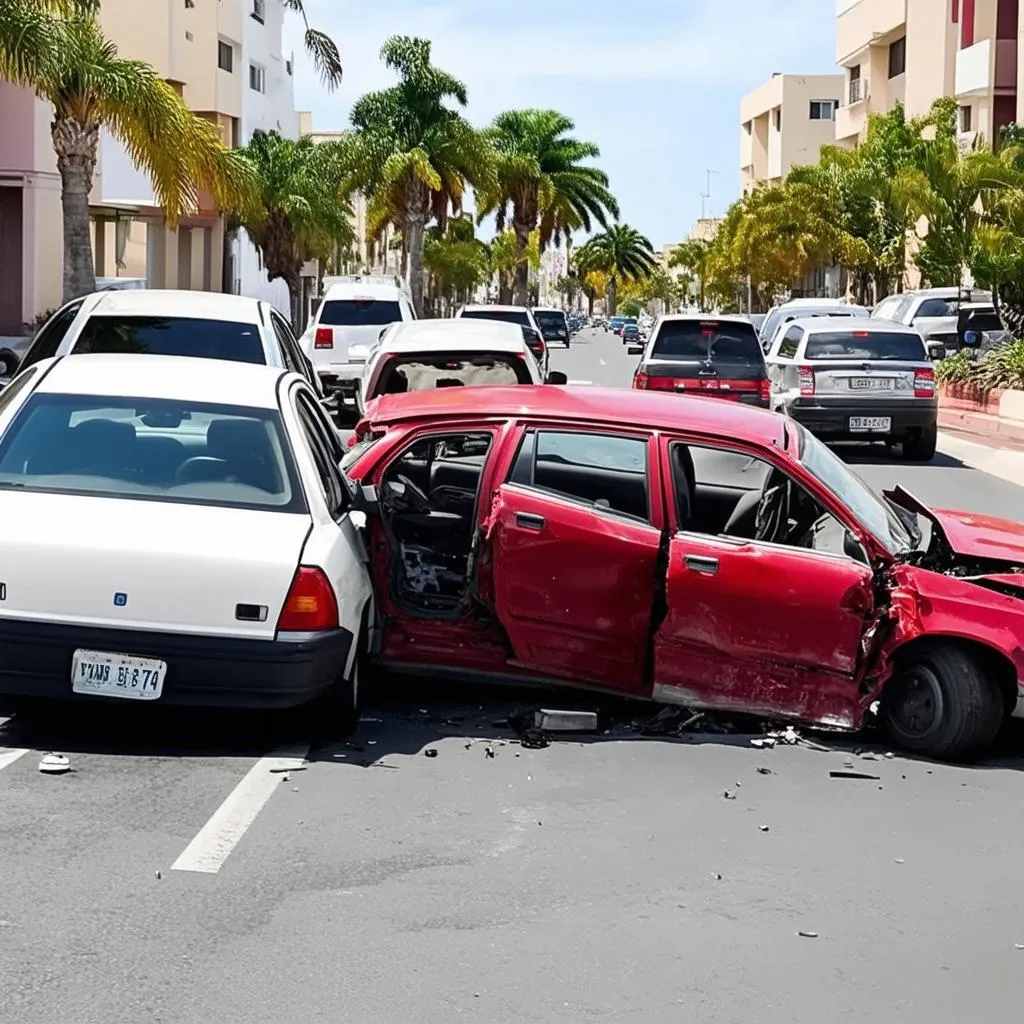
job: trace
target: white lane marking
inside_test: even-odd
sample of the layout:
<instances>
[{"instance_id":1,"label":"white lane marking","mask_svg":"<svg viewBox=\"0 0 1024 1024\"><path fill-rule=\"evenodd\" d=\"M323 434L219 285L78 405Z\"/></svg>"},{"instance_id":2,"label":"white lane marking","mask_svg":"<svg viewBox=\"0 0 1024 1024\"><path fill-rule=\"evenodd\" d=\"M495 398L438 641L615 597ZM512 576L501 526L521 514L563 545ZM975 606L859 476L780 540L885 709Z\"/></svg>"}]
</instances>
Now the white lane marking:
<instances>
[{"instance_id":1,"label":"white lane marking","mask_svg":"<svg viewBox=\"0 0 1024 1024\"><path fill-rule=\"evenodd\" d=\"M1024 452L1008 449L994 448L940 431L939 436L939 451L958 459L966 465L1019 486L1024 486Z\"/></svg>"},{"instance_id":2,"label":"white lane marking","mask_svg":"<svg viewBox=\"0 0 1024 1024\"><path fill-rule=\"evenodd\" d=\"M9 748L0 746L0 770L4 769L18 760L29 752L29 748ZM0 729L12 719L8 717L0 716Z\"/></svg>"},{"instance_id":3,"label":"white lane marking","mask_svg":"<svg viewBox=\"0 0 1024 1024\"><path fill-rule=\"evenodd\" d=\"M217 873L223 864L285 777L283 772L301 766L309 751L309 744L302 746L282 747L257 762L240 782L172 865L171 870L207 873Z\"/></svg>"},{"instance_id":4,"label":"white lane marking","mask_svg":"<svg viewBox=\"0 0 1024 1024\"><path fill-rule=\"evenodd\" d=\"M570 385L592 385L593 382L589 380L569 380L568 383Z\"/></svg>"}]
</instances>

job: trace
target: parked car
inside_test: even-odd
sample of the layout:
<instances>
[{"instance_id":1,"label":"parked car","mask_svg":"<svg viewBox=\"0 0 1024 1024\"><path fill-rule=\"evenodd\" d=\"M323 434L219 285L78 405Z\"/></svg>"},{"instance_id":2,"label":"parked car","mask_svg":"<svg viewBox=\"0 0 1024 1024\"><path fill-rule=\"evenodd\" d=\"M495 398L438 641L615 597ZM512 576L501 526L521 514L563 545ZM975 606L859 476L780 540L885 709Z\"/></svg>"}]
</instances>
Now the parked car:
<instances>
[{"instance_id":1,"label":"parked car","mask_svg":"<svg viewBox=\"0 0 1024 1024\"><path fill-rule=\"evenodd\" d=\"M368 519L373 578L383 626L380 662L397 670L465 678L560 683L672 704L759 714L840 729L858 729L876 699L884 725L904 748L937 757L966 758L985 752L1008 714L1024 715L1024 586L1018 569L1024 556L1024 525L929 508L899 489L880 497L798 422L735 404L599 388L438 389L379 400L373 435L352 450L342 463ZM923 543L921 521L930 522L929 542Z\"/></svg>"},{"instance_id":2,"label":"parked car","mask_svg":"<svg viewBox=\"0 0 1024 1024\"><path fill-rule=\"evenodd\" d=\"M96 292L63 305L37 332L18 367L22 370L48 358L73 354L126 353L181 356L263 364L299 373L322 398L323 393L309 359L304 355L285 318L268 302L231 294L163 289L133 289Z\"/></svg>"},{"instance_id":3,"label":"parked car","mask_svg":"<svg viewBox=\"0 0 1024 1024\"><path fill-rule=\"evenodd\" d=\"M495 321L468 319L431 319L394 324L372 349L365 367L359 397L361 416L378 396L442 387L557 383L566 384L566 375L555 371L544 378L534 355L517 325Z\"/></svg>"},{"instance_id":4,"label":"parked car","mask_svg":"<svg viewBox=\"0 0 1024 1024\"><path fill-rule=\"evenodd\" d=\"M325 392L334 397L339 424L350 424L358 418L358 392L365 362L370 350L389 324L417 319L406 284L400 277L356 276L325 278L323 299L301 340L303 349L314 365Z\"/></svg>"},{"instance_id":5,"label":"parked car","mask_svg":"<svg viewBox=\"0 0 1024 1024\"><path fill-rule=\"evenodd\" d=\"M911 327L920 332L927 343L941 344L950 352L956 351L958 344L958 315L961 305L992 304L992 295L984 290L952 287L942 287L912 291L887 297L877 304L872 311L871 316L878 319L888 319Z\"/></svg>"},{"instance_id":6,"label":"parked car","mask_svg":"<svg viewBox=\"0 0 1024 1024\"><path fill-rule=\"evenodd\" d=\"M0 505L4 522L18 526L0 536L3 583L0 604L0 695L82 700L119 698L179 705L284 708L324 697L324 709L347 729L355 722L361 667L369 652L376 622L364 546L349 513L352 494L338 468L343 446L306 379L278 368L180 356L78 355L35 362L4 391L0 420Z\"/></svg>"},{"instance_id":7,"label":"parked car","mask_svg":"<svg viewBox=\"0 0 1024 1024\"><path fill-rule=\"evenodd\" d=\"M555 308L535 307L531 311L546 344L560 343L568 348L570 344L570 329L568 319L563 311Z\"/></svg>"},{"instance_id":8,"label":"parked car","mask_svg":"<svg viewBox=\"0 0 1024 1024\"><path fill-rule=\"evenodd\" d=\"M743 316L726 316L716 317L676 314L659 318L646 345L633 344L629 349L629 353L643 356L635 372L632 387L637 390L674 392L678 394L722 398L767 408L769 404L769 383L764 354L761 349L753 326Z\"/></svg>"},{"instance_id":9,"label":"parked car","mask_svg":"<svg viewBox=\"0 0 1024 1024\"><path fill-rule=\"evenodd\" d=\"M772 408L803 424L811 433L829 440L882 440L901 444L906 460L930 461L936 452L938 407L935 371L919 332L896 323L877 319L814 318L793 321L777 339L766 359L772 384Z\"/></svg>"},{"instance_id":10,"label":"parked car","mask_svg":"<svg viewBox=\"0 0 1024 1024\"><path fill-rule=\"evenodd\" d=\"M537 360L545 377L549 371L549 352L547 344L531 310L525 307L494 305L467 305L457 310L457 318L492 320L519 325L524 338Z\"/></svg>"},{"instance_id":11,"label":"parked car","mask_svg":"<svg viewBox=\"0 0 1024 1024\"><path fill-rule=\"evenodd\" d=\"M779 307L766 317L761 329L760 336L763 349L767 352L772 348L776 341L785 331L787 325L795 320L815 317L840 318L864 318L870 316L867 308L833 300L796 300Z\"/></svg>"}]
</instances>

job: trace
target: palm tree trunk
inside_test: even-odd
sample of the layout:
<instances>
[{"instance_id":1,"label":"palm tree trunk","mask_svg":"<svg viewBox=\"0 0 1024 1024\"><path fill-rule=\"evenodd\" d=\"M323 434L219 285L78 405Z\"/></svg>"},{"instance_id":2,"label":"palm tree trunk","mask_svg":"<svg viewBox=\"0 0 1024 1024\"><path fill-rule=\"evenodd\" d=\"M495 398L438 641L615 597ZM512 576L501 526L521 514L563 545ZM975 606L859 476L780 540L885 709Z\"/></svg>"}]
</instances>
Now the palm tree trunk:
<instances>
[{"instance_id":1,"label":"palm tree trunk","mask_svg":"<svg viewBox=\"0 0 1024 1024\"><path fill-rule=\"evenodd\" d=\"M412 213L407 219L402 232L408 247L409 285L414 309L418 318L423 316L424 277L423 260L425 217L422 211Z\"/></svg>"},{"instance_id":2,"label":"palm tree trunk","mask_svg":"<svg viewBox=\"0 0 1024 1024\"><path fill-rule=\"evenodd\" d=\"M507 272L499 272L499 289L498 304L503 305L511 305L513 302L513 285L512 276Z\"/></svg>"},{"instance_id":3,"label":"palm tree trunk","mask_svg":"<svg viewBox=\"0 0 1024 1024\"><path fill-rule=\"evenodd\" d=\"M63 236L63 299L65 303L96 290L95 267L90 234L89 199L97 159L99 128L97 124L85 125L70 117L56 116L51 125L51 135L62 185L61 195Z\"/></svg>"},{"instance_id":4,"label":"palm tree trunk","mask_svg":"<svg viewBox=\"0 0 1024 1024\"><path fill-rule=\"evenodd\" d=\"M521 306L529 306L529 265L527 259L527 251L529 244L529 236L534 227L531 223L521 220L515 220L513 225L516 239L516 247L519 258L515 271L513 290L513 304Z\"/></svg>"},{"instance_id":5,"label":"palm tree trunk","mask_svg":"<svg viewBox=\"0 0 1024 1024\"><path fill-rule=\"evenodd\" d=\"M615 275L610 275L607 287L607 292L608 316L615 316L617 309L617 281Z\"/></svg>"}]
</instances>

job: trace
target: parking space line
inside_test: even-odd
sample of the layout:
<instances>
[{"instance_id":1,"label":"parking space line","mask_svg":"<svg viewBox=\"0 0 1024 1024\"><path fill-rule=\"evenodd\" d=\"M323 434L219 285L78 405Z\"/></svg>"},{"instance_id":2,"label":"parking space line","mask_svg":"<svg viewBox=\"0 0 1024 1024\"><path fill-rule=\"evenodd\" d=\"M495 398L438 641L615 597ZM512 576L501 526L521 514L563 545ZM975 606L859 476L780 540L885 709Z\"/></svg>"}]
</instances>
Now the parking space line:
<instances>
[{"instance_id":1,"label":"parking space line","mask_svg":"<svg viewBox=\"0 0 1024 1024\"><path fill-rule=\"evenodd\" d=\"M172 865L171 870L216 874L285 777L284 772L301 766L309 751L308 745L283 747L256 762Z\"/></svg>"},{"instance_id":2,"label":"parking space line","mask_svg":"<svg viewBox=\"0 0 1024 1024\"><path fill-rule=\"evenodd\" d=\"M29 748L9 748L0 746L0 770L4 769L15 762L29 752ZM11 720L9 716L4 716L0 715L0 729Z\"/></svg>"},{"instance_id":3,"label":"parking space line","mask_svg":"<svg viewBox=\"0 0 1024 1024\"><path fill-rule=\"evenodd\" d=\"M574 385L591 385L594 383L589 380L569 380L567 384Z\"/></svg>"}]
</instances>

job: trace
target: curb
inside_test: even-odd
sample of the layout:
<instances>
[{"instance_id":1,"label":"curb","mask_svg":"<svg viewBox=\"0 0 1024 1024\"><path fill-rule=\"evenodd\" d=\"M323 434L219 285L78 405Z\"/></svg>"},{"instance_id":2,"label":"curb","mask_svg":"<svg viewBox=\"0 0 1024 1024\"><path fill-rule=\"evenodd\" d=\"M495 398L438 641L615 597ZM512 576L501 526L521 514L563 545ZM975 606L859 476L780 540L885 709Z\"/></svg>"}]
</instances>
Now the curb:
<instances>
[{"instance_id":1,"label":"curb","mask_svg":"<svg viewBox=\"0 0 1024 1024\"><path fill-rule=\"evenodd\" d=\"M1024 392L1009 390L995 390L984 392L970 386L946 385L939 388L938 424L940 428L959 430L991 438L1017 442L1024 441Z\"/></svg>"},{"instance_id":2,"label":"curb","mask_svg":"<svg viewBox=\"0 0 1024 1024\"><path fill-rule=\"evenodd\" d=\"M997 415L946 407L940 402L938 416L939 429L952 429L992 438L1024 442L1024 420L1011 419Z\"/></svg>"}]
</instances>

